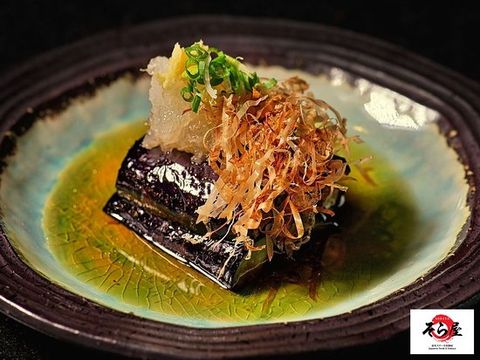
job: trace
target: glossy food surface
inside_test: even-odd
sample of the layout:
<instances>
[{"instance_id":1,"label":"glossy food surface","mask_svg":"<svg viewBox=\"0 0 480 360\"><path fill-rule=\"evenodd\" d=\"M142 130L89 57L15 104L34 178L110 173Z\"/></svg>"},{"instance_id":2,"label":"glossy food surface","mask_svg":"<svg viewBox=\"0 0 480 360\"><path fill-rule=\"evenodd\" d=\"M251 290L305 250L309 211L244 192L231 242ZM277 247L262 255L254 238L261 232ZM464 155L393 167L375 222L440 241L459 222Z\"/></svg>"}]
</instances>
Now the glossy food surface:
<instances>
[{"instance_id":1,"label":"glossy food surface","mask_svg":"<svg viewBox=\"0 0 480 360\"><path fill-rule=\"evenodd\" d=\"M350 135L359 134L368 145L355 145L350 156L357 160L372 155L368 173L361 175L354 166L352 174L357 180L348 182L347 205L339 215L340 231L328 240L323 258L309 256L302 262L274 266L263 274L260 281L237 293L227 291L166 255L158 252L102 212L102 207L114 191L116 173L128 149L145 131L143 118L148 115L145 80L122 79L97 92L95 97L74 102L64 112L36 123L26 135L19 139L17 152L3 175L1 193L5 226L18 252L35 269L53 281L78 294L115 309L158 320L196 327L222 327L319 318L343 313L380 299L413 282L441 261L455 245L456 236L468 217L465 201L468 187L463 178L463 167L436 128L435 113L396 94L362 81L349 85L333 72L331 77L316 77L304 74L318 97L326 99L348 118ZM257 70L266 76L286 77L292 74L278 67ZM430 181L433 173L437 181Z\"/></svg>"}]
</instances>

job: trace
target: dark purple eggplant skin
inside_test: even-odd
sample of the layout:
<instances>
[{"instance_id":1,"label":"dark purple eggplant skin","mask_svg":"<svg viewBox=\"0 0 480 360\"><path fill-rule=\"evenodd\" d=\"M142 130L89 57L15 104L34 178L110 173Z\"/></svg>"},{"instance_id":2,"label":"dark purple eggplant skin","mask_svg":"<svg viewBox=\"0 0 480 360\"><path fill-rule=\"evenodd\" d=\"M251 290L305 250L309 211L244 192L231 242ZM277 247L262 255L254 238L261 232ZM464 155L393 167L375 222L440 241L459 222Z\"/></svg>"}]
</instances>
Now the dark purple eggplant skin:
<instances>
[{"instance_id":1,"label":"dark purple eggplant skin","mask_svg":"<svg viewBox=\"0 0 480 360\"><path fill-rule=\"evenodd\" d=\"M196 163L191 161L192 155L182 151L163 152L160 148L146 149L141 144L143 139L139 139L132 147L125 158L118 173L116 185L117 191L125 197L139 201L143 205L148 204L152 210L159 210L162 216L170 217L174 220L185 220L183 224L199 232L199 230L195 223L196 216L195 211L203 204L210 193L214 183L218 177L206 162Z\"/></svg>"},{"instance_id":2,"label":"dark purple eggplant skin","mask_svg":"<svg viewBox=\"0 0 480 360\"><path fill-rule=\"evenodd\" d=\"M238 274L240 265L244 262L248 252L242 243L237 243L232 239L225 239L221 241L212 238L202 239L202 235L195 233L180 224L170 221L152 213L137 203L122 197L118 193L113 195L104 208L105 212L119 221L135 232L148 242L175 257L181 261L203 273L226 289L231 289L243 281L242 277L254 268L262 264L251 264L241 270L246 270L245 274Z\"/></svg>"},{"instance_id":3,"label":"dark purple eggplant skin","mask_svg":"<svg viewBox=\"0 0 480 360\"><path fill-rule=\"evenodd\" d=\"M206 162L196 163L191 161L191 154L179 151L164 152L158 148L150 149L143 148L141 138L131 148L123 161L118 174L116 185L117 191L104 207L104 211L134 231L144 239L183 262L195 268L225 288L231 289L243 281L246 275L258 267L266 260L266 256L257 256L254 262L246 262L248 252L242 243L236 243L232 234L227 233L228 226L221 227L223 221L215 220L206 225L196 223L195 210L205 203L215 181L218 177ZM206 239L201 238L211 229L218 229Z\"/></svg>"},{"instance_id":4,"label":"dark purple eggplant skin","mask_svg":"<svg viewBox=\"0 0 480 360\"><path fill-rule=\"evenodd\" d=\"M183 262L195 268L225 288L232 289L243 282L247 274L252 275L254 269L258 270L266 260L266 251L255 254L253 261L247 259L248 252L242 243L236 243L234 237L224 225L222 220L214 219L207 224L197 224L195 211L206 201L218 177L206 162L198 163L192 161L192 155L181 151L164 152L159 148L147 149L142 146L143 139L139 139L130 149L123 161L117 176L116 187L117 191L105 206L104 211L134 231L144 239ZM305 238L309 238L315 222L327 224L329 219L320 219L312 213L303 215L305 224ZM252 232L258 246L261 241L260 234ZM209 230L212 235L203 238Z\"/></svg>"}]
</instances>

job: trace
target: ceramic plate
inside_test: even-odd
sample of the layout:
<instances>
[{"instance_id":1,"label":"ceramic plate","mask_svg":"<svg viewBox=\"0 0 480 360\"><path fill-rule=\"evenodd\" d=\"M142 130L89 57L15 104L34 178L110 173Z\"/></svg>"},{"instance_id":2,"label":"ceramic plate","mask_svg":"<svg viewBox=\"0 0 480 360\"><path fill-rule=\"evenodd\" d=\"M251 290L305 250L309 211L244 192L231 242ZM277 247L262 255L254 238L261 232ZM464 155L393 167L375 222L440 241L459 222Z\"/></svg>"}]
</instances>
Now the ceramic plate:
<instances>
[{"instance_id":1,"label":"ceramic plate","mask_svg":"<svg viewBox=\"0 0 480 360\"><path fill-rule=\"evenodd\" d=\"M3 76L0 82L1 157L2 163L0 194L2 235L0 245L0 310L25 324L60 338L121 353L141 356L224 357L276 354L342 347L377 341L407 328L410 308L460 306L480 291L477 196L479 158L479 86L449 71L405 51L369 38L337 29L280 21L217 17L191 17L159 22L122 31L103 34L42 56ZM357 181L349 183L347 206L340 215L340 232L329 238L318 268L300 262L294 271L266 272L260 281L236 292L223 290L204 277L148 245L102 212L102 207L114 191L115 175L128 148L145 132L145 121L149 114L148 79L139 71L153 55L168 55L175 41L187 46L199 38L234 55L241 55L262 75L281 79L298 74L309 82L315 95L328 101L348 119L349 134L360 136L365 143L353 146L352 153L357 159L373 157L367 168L352 170Z\"/></svg>"}]
</instances>

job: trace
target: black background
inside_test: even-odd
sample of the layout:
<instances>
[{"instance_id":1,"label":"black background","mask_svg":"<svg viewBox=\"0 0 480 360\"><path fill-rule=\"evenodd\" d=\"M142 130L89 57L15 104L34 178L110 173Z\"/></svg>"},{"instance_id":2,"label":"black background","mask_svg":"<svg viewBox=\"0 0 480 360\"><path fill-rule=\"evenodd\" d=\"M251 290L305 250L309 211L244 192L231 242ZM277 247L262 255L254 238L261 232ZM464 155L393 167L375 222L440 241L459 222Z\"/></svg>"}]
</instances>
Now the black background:
<instances>
[{"instance_id":1,"label":"black background","mask_svg":"<svg viewBox=\"0 0 480 360\"><path fill-rule=\"evenodd\" d=\"M476 9L475 1L460 1L446 2L449 6L441 5L442 1L397 1L393 0L380 2L350 1L316 1L306 2L295 0L290 2L277 0L262 1L238 0L234 2L221 1L209 2L199 0L155 1L129 0L87 2L6 0L0 2L0 72L4 72L35 55L111 28L124 28L140 23L169 17L193 14L223 14L265 17L286 18L336 26L371 35L399 45L455 70L480 83L480 11ZM117 357L55 340L29 329L0 314L0 359L48 359L98 357L112 359ZM367 356L389 356L393 353L407 355L409 351L409 337L406 332L386 341L359 348L319 354L309 354L298 358L310 359L346 356L353 358Z\"/></svg>"}]
</instances>

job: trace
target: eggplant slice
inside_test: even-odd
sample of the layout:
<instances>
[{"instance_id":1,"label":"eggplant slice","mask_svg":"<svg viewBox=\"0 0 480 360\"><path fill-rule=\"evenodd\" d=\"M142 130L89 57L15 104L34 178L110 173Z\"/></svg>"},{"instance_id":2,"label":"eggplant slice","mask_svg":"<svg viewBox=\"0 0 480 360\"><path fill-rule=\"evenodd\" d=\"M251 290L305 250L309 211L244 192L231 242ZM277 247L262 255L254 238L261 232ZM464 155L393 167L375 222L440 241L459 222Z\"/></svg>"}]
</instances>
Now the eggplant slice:
<instances>
[{"instance_id":1,"label":"eggplant slice","mask_svg":"<svg viewBox=\"0 0 480 360\"><path fill-rule=\"evenodd\" d=\"M248 257L248 252L242 243L237 243L227 226L222 226L223 221L214 220L208 224L196 224L195 210L206 202L217 176L206 162L196 163L191 161L191 155L182 151L163 152L159 148L145 149L140 138L129 151L120 168L116 183L116 192L103 208L105 212L125 225L151 244L199 271L224 288L231 289L239 286L255 274L267 260L266 250L255 251ZM316 219L312 216L306 218L305 235L309 238ZM261 245L264 239L256 239L256 245ZM207 232L213 235L207 237Z\"/></svg>"},{"instance_id":2,"label":"eggplant slice","mask_svg":"<svg viewBox=\"0 0 480 360\"><path fill-rule=\"evenodd\" d=\"M198 164L191 161L191 155L185 152L175 151L164 153L158 147L150 150L142 147L140 138L129 151L121 166L117 178L116 187L117 191L110 199L104 207L105 212L125 225L153 245L197 270L225 288L231 289L240 284L266 261L266 251L255 252L247 259L248 253L243 244L237 243L232 235L228 233L226 227L220 227L221 223L212 222L208 227L203 224L196 224L195 209L204 204L210 193L217 177L207 163ZM211 237L204 237L207 231L217 229Z\"/></svg>"}]
</instances>

